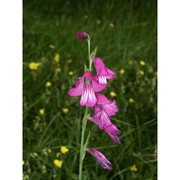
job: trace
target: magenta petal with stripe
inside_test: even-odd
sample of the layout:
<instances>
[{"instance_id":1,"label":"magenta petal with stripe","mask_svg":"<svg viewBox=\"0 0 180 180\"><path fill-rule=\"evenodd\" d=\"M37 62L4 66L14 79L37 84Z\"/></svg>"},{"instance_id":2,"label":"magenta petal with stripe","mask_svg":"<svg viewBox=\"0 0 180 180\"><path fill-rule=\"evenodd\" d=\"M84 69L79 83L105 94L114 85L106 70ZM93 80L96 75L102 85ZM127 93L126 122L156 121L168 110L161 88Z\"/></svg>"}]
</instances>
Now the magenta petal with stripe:
<instances>
[{"instance_id":1,"label":"magenta petal with stripe","mask_svg":"<svg viewBox=\"0 0 180 180\"><path fill-rule=\"evenodd\" d=\"M109 160L99 151L93 148L86 148L86 152L87 151L95 157L102 167L103 169L108 170L112 170L112 166Z\"/></svg>"},{"instance_id":2,"label":"magenta petal with stripe","mask_svg":"<svg viewBox=\"0 0 180 180\"><path fill-rule=\"evenodd\" d=\"M95 93L96 92L98 92L102 90L107 86L105 85L99 84L96 79L96 78L92 76L91 72L87 71L83 74L84 75L77 80L75 88L70 89L68 92L69 95L72 96L81 96L80 104L81 106L94 107L97 101L97 99Z\"/></svg>"},{"instance_id":3,"label":"magenta petal with stripe","mask_svg":"<svg viewBox=\"0 0 180 180\"><path fill-rule=\"evenodd\" d=\"M104 96L103 94L99 93L96 95L97 99L97 105L101 106L104 111L105 111L108 116L114 116L118 111L118 109L116 105L116 101L115 100L111 101Z\"/></svg>"},{"instance_id":4,"label":"magenta petal with stripe","mask_svg":"<svg viewBox=\"0 0 180 180\"><path fill-rule=\"evenodd\" d=\"M82 77L77 80L75 88L70 89L68 92L69 95L72 96L80 96L81 95L83 91L84 84L83 80L84 82L84 78Z\"/></svg>"},{"instance_id":5,"label":"magenta petal with stripe","mask_svg":"<svg viewBox=\"0 0 180 180\"><path fill-rule=\"evenodd\" d=\"M113 140L114 141L118 144L120 143L120 141L117 135L118 135L122 132L113 124L112 124L108 116L103 111L100 116L101 117L97 117L96 114L91 117L92 116L88 117L88 121L89 120L93 122L98 125L98 126L100 129L105 131Z\"/></svg>"},{"instance_id":6,"label":"magenta petal with stripe","mask_svg":"<svg viewBox=\"0 0 180 180\"><path fill-rule=\"evenodd\" d=\"M115 73L111 70L106 67L102 59L98 57L94 57L93 62L96 70L98 81L100 84L107 84L107 80L105 79L113 79L111 78L115 77Z\"/></svg>"},{"instance_id":7,"label":"magenta petal with stripe","mask_svg":"<svg viewBox=\"0 0 180 180\"><path fill-rule=\"evenodd\" d=\"M102 130L105 128L107 123L110 122L109 116L102 110L97 112L91 117L92 116L88 117L88 119L98 125L98 127Z\"/></svg>"},{"instance_id":8,"label":"magenta petal with stripe","mask_svg":"<svg viewBox=\"0 0 180 180\"><path fill-rule=\"evenodd\" d=\"M120 141L118 137L116 136L118 135L122 132L118 129L117 128L114 124L110 123L112 124L110 124L106 127L104 129L105 132L108 133L111 138L118 144L120 144Z\"/></svg>"}]
</instances>

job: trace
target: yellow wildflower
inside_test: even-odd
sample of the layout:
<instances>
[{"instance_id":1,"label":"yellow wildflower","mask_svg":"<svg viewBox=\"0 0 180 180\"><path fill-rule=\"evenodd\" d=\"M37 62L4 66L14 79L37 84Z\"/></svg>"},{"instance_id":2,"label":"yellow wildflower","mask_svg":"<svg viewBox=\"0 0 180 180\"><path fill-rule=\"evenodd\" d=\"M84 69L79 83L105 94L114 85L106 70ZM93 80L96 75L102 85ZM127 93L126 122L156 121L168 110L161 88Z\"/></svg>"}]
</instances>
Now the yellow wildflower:
<instances>
[{"instance_id":1,"label":"yellow wildflower","mask_svg":"<svg viewBox=\"0 0 180 180\"><path fill-rule=\"evenodd\" d=\"M97 23L99 25L101 22L98 18L96 21L96 25Z\"/></svg>"},{"instance_id":2,"label":"yellow wildflower","mask_svg":"<svg viewBox=\"0 0 180 180\"><path fill-rule=\"evenodd\" d=\"M56 70L55 70L57 73L61 72L61 68L56 68Z\"/></svg>"},{"instance_id":3,"label":"yellow wildflower","mask_svg":"<svg viewBox=\"0 0 180 180\"><path fill-rule=\"evenodd\" d=\"M129 103L134 103L135 102L133 98L129 98Z\"/></svg>"},{"instance_id":4,"label":"yellow wildflower","mask_svg":"<svg viewBox=\"0 0 180 180\"><path fill-rule=\"evenodd\" d=\"M73 71L69 71L68 74L69 76L73 76L74 74L74 72Z\"/></svg>"},{"instance_id":5,"label":"yellow wildflower","mask_svg":"<svg viewBox=\"0 0 180 180\"><path fill-rule=\"evenodd\" d=\"M60 60L60 54L58 53L56 53L54 57L55 62L57 62L57 64Z\"/></svg>"},{"instance_id":6,"label":"yellow wildflower","mask_svg":"<svg viewBox=\"0 0 180 180\"><path fill-rule=\"evenodd\" d=\"M131 171L138 171L137 167L135 166L137 165L133 165L132 167L131 165Z\"/></svg>"},{"instance_id":7,"label":"yellow wildflower","mask_svg":"<svg viewBox=\"0 0 180 180\"><path fill-rule=\"evenodd\" d=\"M39 111L40 115L44 115L45 114L45 110L42 108L43 109L39 109Z\"/></svg>"},{"instance_id":8,"label":"yellow wildflower","mask_svg":"<svg viewBox=\"0 0 180 180\"><path fill-rule=\"evenodd\" d=\"M113 23L109 23L109 26L110 28L114 28L114 24Z\"/></svg>"},{"instance_id":9,"label":"yellow wildflower","mask_svg":"<svg viewBox=\"0 0 180 180\"><path fill-rule=\"evenodd\" d=\"M141 66L144 66L145 64L146 63L142 60L139 62Z\"/></svg>"},{"instance_id":10,"label":"yellow wildflower","mask_svg":"<svg viewBox=\"0 0 180 180\"><path fill-rule=\"evenodd\" d=\"M62 110L65 114L68 113L69 109L67 108L62 108Z\"/></svg>"},{"instance_id":11,"label":"yellow wildflower","mask_svg":"<svg viewBox=\"0 0 180 180\"><path fill-rule=\"evenodd\" d=\"M84 14L83 19L88 19L88 17L89 16L85 15Z\"/></svg>"},{"instance_id":12,"label":"yellow wildflower","mask_svg":"<svg viewBox=\"0 0 180 180\"><path fill-rule=\"evenodd\" d=\"M33 62L29 63L29 68L32 70L37 70L38 68L41 64L41 63L40 63Z\"/></svg>"},{"instance_id":13,"label":"yellow wildflower","mask_svg":"<svg viewBox=\"0 0 180 180\"><path fill-rule=\"evenodd\" d=\"M62 154L64 154L68 152L70 150L65 146L61 146L60 150Z\"/></svg>"},{"instance_id":14,"label":"yellow wildflower","mask_svg":"<svg viewBox=\"0 0 180 180\"><path fill-rule=\"evenodd\" d=\"M25 163L23 159L22 161L22 165L26 164Z\"/></svg>"},{"instance_id":15,"label":"yellow wildflower","mask_svg":"<svg viewBox=\"0 0 180 180\"><path fill-rule=\"evenodd\" d=\"M129 60L128 63L129 65L133 65L133 61L131 60Z\"/></svg>"},{"instance_id":16,"label":"yellow wildflower","mask_svg":"<svg viewBox=\"0 0 180 180\"><path fill-rule=\"evenodd\" d=\"M111 97L116 97L117 95L115 92L111 91L110 94Z\"/></svg>"},{"instance_id":17,"label":"yellow wildflower","mask_svg":"<svg viewBox=\"0 0 180 180\"><path fill-rule=\"evenodd\" d=\"M72 59L68 59L68 62L69 64L72 63Z\"/></svg>"},{"instance_id":18,"label":"yellow wildflower","mask_svg":"<svg viewBox=\"0 0 180 180\"><path fill-rule=\"evenodd\" d=\"M55 45L50 44L49 47L49 48L54 49L55 49Z\"/></svg>"},{"instance_id":19,"label":"yellow wildflower","mask_svg":"<svg viewBox=\"0 0 180 180\"><path fill-rule=\"evenodd\" d=\"M139 73L141 76L144 76L144 71L140 70Z\"/></svg>"},{"instance_id":20,"label":"yellow wildflower","mask_svg":"<svg viewBox=\"0 0 180 180\"><path fill-rule=\"evenodd\" d=\"M47 88L52 86L52 83L50 81L46 82L46 85L45 85Z\"/></svg>"},{"instance_id":21,"label":"yellow wildflower","mask_svg":"<svg viewBox=\"0 0 180 180\"><path fill-rule=\"evenodd\" d=\"M54 159L56 160L53 161L55 166L59 168L61 168L63 163L63 161L61 160Z\"/></svg>"},{"instance_id":22,"label":"yellow wildflower","mask_svg":"<svg viewBox=\"0 0 180 180\"><path fill-rule=\"evenodd\" d=\"M125 71L124 69L120 69L119 73L122 75L126 72Z\"/></svg>"}]
</instances>

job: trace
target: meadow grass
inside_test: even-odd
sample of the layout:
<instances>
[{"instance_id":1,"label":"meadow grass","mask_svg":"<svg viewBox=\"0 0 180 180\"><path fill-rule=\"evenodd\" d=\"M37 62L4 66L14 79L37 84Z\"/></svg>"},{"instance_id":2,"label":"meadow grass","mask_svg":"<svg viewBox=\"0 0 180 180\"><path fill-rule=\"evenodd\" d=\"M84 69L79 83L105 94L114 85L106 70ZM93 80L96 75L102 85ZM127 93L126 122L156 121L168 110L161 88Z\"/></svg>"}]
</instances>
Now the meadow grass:
<instances>
[{"instance_id":1,"label":"meadow grass","mask_svg":"<svg viewBox=\"0 0 180 180\"><path fill-rule=\"evenodd\" d=\"M23 20L24 24L23 29L23 159L24 163L23 168L23 179L37 180L62 179L78 179L78 171L80 140L81 122L85 108L79 106L79 98L73 98L68 96L67 91L75 85L76 79L82 75L84 68L84 62L88 63L87 46L86 42L75 38L75 32L80 31L84 31L89 33L91 37L91 47L93 51L97 46L97 56L101 57L109 68L116 72L117 77L110 81L107 89L103 91L107 97L116 99L119 111L111 120L115 123L122 132L119 137L121 141L120 145L115 144L106 133L99 130L97 126L91 122L87 122L86 138L88 131L92 131L88 146L96 148L106 155L111 162L113 167L112 171L104 171L99 165L93 157L87 154L84 161L83 170L83 179L92 180L130 180L134 179L141 180L153 180L157 179L157 91L156 87L157 77L157 30L156 21L157 17L156 6L156 1L114 0L90 0L64 1L60 0L46 1L48 0L28 1L24 0ZM62 167L59 168L53 164L54 159L63 160ZM41 63L36 69L32 70L29 66L31 62ZM64 154L60 151L60 146L65 146L70 150ZM60 54L60 60L54 60L56 54ZM116 97L111 97L110 92L115 92ZM137 171L130 168L134 165L137 167ZM46 82L51 82L51 85L47 86ZM140 64L141 61L145 62L145 65Z\"/></svg>"}]
</instances>

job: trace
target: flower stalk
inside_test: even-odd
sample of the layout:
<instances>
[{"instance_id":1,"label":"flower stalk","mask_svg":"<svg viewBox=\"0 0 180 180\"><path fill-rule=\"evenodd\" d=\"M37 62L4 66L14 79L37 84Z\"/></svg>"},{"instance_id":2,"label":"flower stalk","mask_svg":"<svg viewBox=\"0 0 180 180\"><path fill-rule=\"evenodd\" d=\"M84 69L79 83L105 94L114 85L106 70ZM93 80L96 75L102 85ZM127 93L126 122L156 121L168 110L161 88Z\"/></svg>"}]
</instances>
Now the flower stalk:
<instances>
[{"instance_id":1,"label":"flower stalk","mask_svg":"<svg viewBox=\"0 0 180 180\"><path fill-rule=\"evenodd\" d=\"M110 100L104 95L99 93L107 87L107 80L111 79L115 77L115 73L111 70L106 67L103 61L100 57L96 57L97 47L91 54L91 47L90 36L85 32L77 32L76 35L77 38L87 40L87 48L88 52L89 68L84 63L84 72L82 76L77 79L75 87L70 89L68 92L69 96L80 96L80 105L86 107L84 115L82 120L81 135L80 151L79 166L79 180L82 180L82 173L83 161L86 154L86 151L95 157L103 169L107 170L111 170L112 168L110 161L99 151L93 148L87 148L90 135L90 131L85 142L85 134L87 122L88 120L92 122L98 126L100 130L104 131L110 136L112 140L118 144L120 143L118 136L121 132L115 125L111 122L110 117L115 115L118 111L118 107L116 105L116 100ZM94 115L88 114L89 108L94 108ZM96 71L95 77L92 72L92 63Z\"/></svg>"},{"instance_id":2,"label":"flower stalk","mask_svg":"<svg viewBox=\"0 0 180 180\"><path fill-rule=\"evenodd\" d=\"M91 72L92 68L92 60L90 52L90 36L88 34L87 44L88 42L88 53L89 65L89 69Z\"/></svg>"},{"instance_id":3,"label":"flower stalk","mask_svg":"<svg viewBox=\"0 0 180 180\"><path fill-rule=\"evenodd\" d=\"M87 143L87 139L85 145L84 143L84 138L86 127L87 122L88 118L88 107L86 107L84 116L82 122L81 139L80 154L79 170L79 180L82 180L82 171L83 161L85 156ZM88 53L89 65L89 69L91 72L92 61L90 53L90 38L89 34L87 39L88 47ZM89 140L89 135L88 138Z\"/></svg>"},{"instance_id":4,"label":"flower stalk","mask_svg":"<svg viewBox=\"0 0 180 180\"><path fill-rule=\"evenodd\" d=\"M85 132L87 121L88 111L88 107L86 107L84 116L82 122L81 138L80 155L79 168L79 180L82 180L82 172L83 160L85 156L86 150L85 152L86 147L84 147L84 138Z\"/></svg>"}]
</instances>

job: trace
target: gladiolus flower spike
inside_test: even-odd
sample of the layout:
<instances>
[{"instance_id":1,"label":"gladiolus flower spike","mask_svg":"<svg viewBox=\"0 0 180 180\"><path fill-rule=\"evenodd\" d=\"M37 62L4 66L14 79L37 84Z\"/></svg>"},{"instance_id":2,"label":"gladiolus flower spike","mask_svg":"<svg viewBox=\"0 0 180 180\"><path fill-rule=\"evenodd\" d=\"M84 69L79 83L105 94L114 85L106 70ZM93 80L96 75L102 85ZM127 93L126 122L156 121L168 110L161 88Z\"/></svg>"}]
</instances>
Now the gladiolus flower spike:
<instances>
[{"instance_id":1,"label":"gladiolus flower spike","mask_svg":"<svg viewBox=\"0 0 180 180\"><path fill-rule=\"evenodd\" d=\"M118 111L118 108L116 104L116 100L110 100L104 95L100 92L107 87L107 80L111 79L115 77L115 72L114 72L106 67L103 61L100 57L96 57L96 50L91 53L90 50L90 36L85 32L77 32L76 37L80 39L86 39L88 46L88 51L89 67L85 66L85 71L81 77L79 77L74 88L70 89L68 92L69 96L81 96L80 101L80 105L86 107L84 115L82 119L82 127L80 151L79 176L79 180L82 180L82 170L83 160L85 155L85 151L86 151L93 155L101 165L103 169L107 170L111 170L112 168L111 164L107 158L103 154L97 150L93 148L87 148L87 146L90 134L90 132L84 144L84 139L87 120L89 120L96 124L99 128L107 133L112 139L112 140L118 144L120 143L118 136L121 132L115 125L111 122L110 117L115 115ZM88 113L88 107L92 108L94 109L94 113L91 117ZM92 75L92 67L91 69L92 62L96 71L96 75Z\"/></svg>"}]
</instances>

